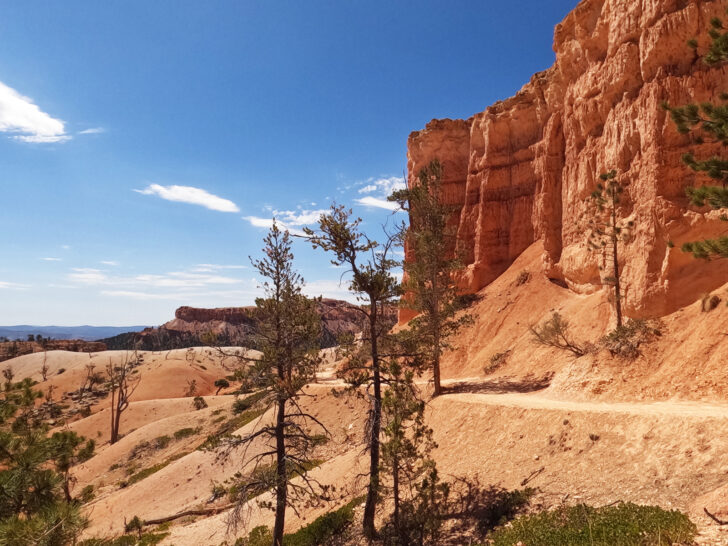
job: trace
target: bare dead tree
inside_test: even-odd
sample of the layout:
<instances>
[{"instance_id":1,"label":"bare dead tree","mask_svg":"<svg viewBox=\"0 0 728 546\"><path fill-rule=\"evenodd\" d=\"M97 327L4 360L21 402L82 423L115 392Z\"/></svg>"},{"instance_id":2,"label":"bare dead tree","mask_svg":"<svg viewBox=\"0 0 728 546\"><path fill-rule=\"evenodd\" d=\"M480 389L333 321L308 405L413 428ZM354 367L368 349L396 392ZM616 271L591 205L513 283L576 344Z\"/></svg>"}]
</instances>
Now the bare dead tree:
<instances>
[{"instance_id":1,"label":"bare dead tree","mask_svg":"<svg viewBox=\"0 0 728 546\"><path fill-rule=\"evenodd\" d=\"M120 363L115 365L110 359L106 369L109 381L111 398L111 404L110 408L111 418L111 422L110 445L118 441L121 418L124 411L129 407L130 399L140 382L142 376L138 373L135 373L135 369L138 365L139 361L138 355L135 350L133 353L126 352Z\"/></svg>"},{"instance_id":2,"label":"bare dead tree","mask_svg":"<svg viewBox=\"0 0 728 546\"><path fill-rule=\"evenodd\" d=\"M49 371L49 367L47 363L47 351L44 351L43 362L40 371L42 379L44 382L47 380L47 376Z\"/></svg>"}]
</instances>

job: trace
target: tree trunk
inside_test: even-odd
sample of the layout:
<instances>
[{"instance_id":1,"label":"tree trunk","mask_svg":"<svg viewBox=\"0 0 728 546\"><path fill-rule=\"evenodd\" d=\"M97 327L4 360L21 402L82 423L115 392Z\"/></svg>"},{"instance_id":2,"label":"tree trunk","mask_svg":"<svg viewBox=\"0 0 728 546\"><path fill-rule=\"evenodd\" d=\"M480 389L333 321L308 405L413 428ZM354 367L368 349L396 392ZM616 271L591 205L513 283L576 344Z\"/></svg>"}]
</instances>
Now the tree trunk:
<instances>
[{"instance_id":1,"label":"tree trunk","mask_svg":"<svg viewBox=\"0 0 728 546\"><path fill-rule=\"evenodd\" d=\"M434 396L436 397L442 394L440 367L440 358L441 354L440 347L441 340L440 335L440 327L439 323L434 323L433 348L433 370Z\"/></svg>"},{"instance_id":2,"label":"tree trunk","mask_svg":"<svg viewBox=\"0 0 728 546\"><path fill-rule=\"evenodd\" d=\"M620 275L618 257L618 238L616 230L616 203L613 203L612 210L612 234L613 256L613 268L615 295L615 304L617 324L617 329L622 326L621 290L620 283Z\"/></svg>"},{"instance_id":3,"label":"tree trunk","mask_svg":"<svg viewBox=\"0 0 728 546\"><path fill-rule=\"evenodd\" d=\"M276 501L275 518L273 540L273 546L282 546L283 542L283 537L287 499L287 476L285 442L285 400L281 399L278 402L275 433L276 439L277 472L276 487Z\"/></svg>"},{"instance_id":4,"label":"tree trunk","mask_svg":"<svg viewBox=\"0 0 728 546\"><path fill-rule=\"evenodd\" d=\"M399 467L397 454L393 459L392 469L393 483L394 510L393 515L395 531L402 544L405 544L400 521L400 506L399 483Z\"/></svg>"},{"instance_id":5,"label":"tree trunk","mask_svg":"<svg viewBox=\"0 0 728 546\"><path fill-rule=\"evenodd\" d=\"M431 283L433 294L433 298L430 318L433 337L433 372L434 396L436 397L442 394L440 367L440 359L441 327L439 301L439 281L437 272L435 270L431 276Z\"/></svg>"},{"instance_id":6,"label":"tree trunk","mask_svg":"<svg viewBox=\"0 0 728 546\"><path fill-rule=\"evenodd\" d=\"M115 417L116 407L115 402L116 390L112 387L111 394L111 399L110 412L111 416L110 433L110 444L114 444L117 440L117 437L115 433L116 428L115 425Z\"/></svg>"},{"instance_id":7,"label":"tree trunk","mask_svg":"<svg viewBox=\"0 0 728 546\"><path fill-rule=\"evenodd\" d=\"M370 323L371 348L374 396L372 403L372 417L370 441L370 478L365 505L363 523L363 531L365 536L370 539L375 537L376 531L374 522L379 489L380 443L381 415L381 382L378 353L377 338L377 310L376 303L371 304Z\"/></svg>"}]
</instances>

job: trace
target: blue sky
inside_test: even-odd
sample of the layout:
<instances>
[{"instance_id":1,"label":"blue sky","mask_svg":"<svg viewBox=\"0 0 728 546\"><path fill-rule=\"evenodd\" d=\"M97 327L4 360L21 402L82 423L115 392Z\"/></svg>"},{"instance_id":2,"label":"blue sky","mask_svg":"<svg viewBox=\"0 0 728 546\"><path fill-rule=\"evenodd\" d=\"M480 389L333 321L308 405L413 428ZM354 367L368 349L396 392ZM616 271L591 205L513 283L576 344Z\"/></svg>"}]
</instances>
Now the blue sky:
<instances>
[{"instance_id":1,"label":"blue sky","mask_svg":"<svg viewBox=\"0 0 728 546\"><path fill-rule=\"evenodd\" d=\"M373 233L392 213L376 206L387 191L399 183L406 164L406 137L435 117L468 117L518 90L532 74L553 64L553 27L575 6L575 0L447 1L165 1L67 1L61 2L7 2L0 22L0 181L3 203L0 225L0 324L121 325L162 323L181 305L217 307L251 304L259 288L247 257L258 255L267 222L275 214L294 231L313 221L334 200L352 206ZM296 241L297 266L309 283L309 292L342 298L345 289L325 255Z\"/></svg>"}]
</instances>

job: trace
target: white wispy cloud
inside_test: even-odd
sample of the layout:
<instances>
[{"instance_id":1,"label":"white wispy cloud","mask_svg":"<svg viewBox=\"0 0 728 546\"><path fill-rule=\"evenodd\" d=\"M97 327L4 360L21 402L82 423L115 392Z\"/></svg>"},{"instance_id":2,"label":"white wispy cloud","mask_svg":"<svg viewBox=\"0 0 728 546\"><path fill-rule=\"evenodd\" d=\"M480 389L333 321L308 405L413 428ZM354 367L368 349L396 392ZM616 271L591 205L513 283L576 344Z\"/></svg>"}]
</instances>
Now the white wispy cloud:
<instances>
[{"instance_id":1,"label":"white wispy cloud","mask_svg":"<svg viewBox=\"0 0 728 546\"><path fill-rule=\"evenodd\" d=\"M83 284L102 284L109 278L104 271L93 268L72 268L73 273L68 274L68 279L71 281Z\"/></svg>"},{"instance_id":2,"label":"white wispy cloud","mask_svg":"<svg viewBox=\"0 0 728 546\"><path fill-rule=\"evenodd\" d=\"M119 265L119 262L110 260L103 260L98 263L109 266L114 267Z\"/></svg>"},{"instance_id":3,"label":"white wispy cloud","mask_svg":"<svg viewBox=\"0 0 728 546\"><path fill-rule=\"evenodd\" d=\"M72 137L66 134L64 122L44 112L28 97L22 95L12 88L0 82L0 132L12 133L15 140L31 143L50 143L67 141Z\"/></svg>"},{"instance_id":4,"label":"white wispy cloud","mask_svg":"<svg viewBox=\"0 0 728 546\"><path fill-rule=\"evenodd\" d=\"M358 193L363 194L377 193L381 194L385 197L389 195L394 191L399 189L403 189L406 187L405 182L403 177L392 176L394 177L387 177L375 179L369 179L366 185L358 190Z\"/></svg>"},{"instance_id":5,"label":"white wispy cloud","mask_svg":"<svg viewBox=\"0 0 728 546\"><path fill-rule=\"evenodd\" d=\"M330 212L326 209L310 210L304 210L300 209L295 211L287 210L274 210L273 213L275 218L286 225L295 226L303 226L317 223L322 215Z\"/></svg>"},{"instance_id":6,"label":"white wispy cloud","mask_svg":"<svg viewBox=\"0 0 728 546\"><path fill-rule=\"evenodd\" d=\"M329 298L347 301L354 303L357 301L355 296L348 288L349 282L346 280L314 280L316 281L306 282L303 288L303 293L311 297L323 296Z\"/></svg>"},{"instance_id":7,"label":"white wispy cloud","mask_svg":"<svg viewBox=\"0 0 728 546\"><path fill-rule=\"evenodd\" d=\"M183 302L186 304L194 304L196 301L199 306L212 306L214 301L224 302L229 305L229 302L238 302L239 305L244 305L250 301L255 296L259 295L255 287L251 285L248 288L240 290L216 290L200 292L187 292L181 291L160 293L156 292L128 290L102 290L101 294L107 296L133 299L140 300L169 300Z\"/></svg>"},{"instance_id":8,"label":"white wispy cloud","mask_svg":"<svg viewBox=\"0 0 728 546\"><path fill-rule=\"evenodd\" d=\"M155 195L163 199L176 202L180 202L202 206L211 210L223 212L239 212L238 206L233 202L210 193L203 189L190 186L186 186L174 185L164 186L157 184L152 184L142 190L134 189L135 192L145 195Z\"/></svg>"},{"instance_id":9,"label":"white wispy cloud","mask_svg":"<svg viewBox=\"0 0 728 546\"><path fill-rule=\"evenodd\" d=\"M129 276L110 275L104 270L93 268L73 268L68 275L68 280L80 284L96 286L106 286L130 288L199 288L214 285L232 285L244 282L242 279L212 274L208 274L192 271L177 271L164 274L144 274Z\"/></svg>"},{"instance_id":10,"label":"white wispy cloud","mask_svg":"<svg viewBox=\"0 0 728 546\"><path fill-rule=\"evenodd\" d=\"M105 133L106 129L102 127L94 127L96 128L91 128L80 131L79 134L87 135L88 134L98 134Z\"/></svg>"},{"instance_id":11,"label":"white wispy cloud","mask_svg":"<svg viewBox=\"0 0 728 546\"><path fill-rule=\"evenodd\" d=\"M273 218L265 218L253 216L247 216L242 218L249 222L252 226L260 228L270 229L273 224ZM301 230L285 224L283 221L276 220L279 228L283 231L288 231L292 235L303 236L306 234Z\"/></svg>"},{"instance_id":12,"label":"white wispy cloud","mask_svg":"<svg viewBox=\"0 0 728 546\"><path fill-rule=\"evenodd\" d=\"M359 204L367 207L371 207L384 209L392 211L397 211L401 210L399 203L387 201L386 199L379 198L372 196L368 196L354 200Z\"/></svg>"},{"instance_id":13,"label":"white wispy cloud","mask_svg":"<svg viewBox=\"0 0 728 546\"><path fill-rule=\"evenodd\" d=\"M17 290L23 290L29 287L27 286L29 285L22 284L6 281L0 281L0 289Z\"/></svg>"},{"instance_id":14,"label":"white wispy cloud","mask_svg":"<svg viewBox=\"0 0 728 546\"><path fill-rule=\"evenodd\" d=\"M248 269L248 266L244 265L234 265L212 264L197 264L191 268L191 271L201 273L205 272L209 273L221 270L237 270Z\"/></svg>"},{"instance_id":15,"label":"white wispy cloud","mask_svg":"<svg viewBox=\"0 0 728 546\"><path fill-rule=\"evenodd\" d=\"M61 258L53 257L42 257L41 260L51 262L56 262L61 261Z\"/></svg>"},{"instance_id":16,"label":"white wispy cloud","mask_svg":"<svg viewBox=\"0 0 728 546\"><path fill-rule=\"evenodd\" d=\"M64 250L70 250L71 248L71 246L66 244L62 245L61 244L61 248Z\"/></svg>"},{"instance_id":17,"label":"white wispy cloud","mask_svg":"<svg viewBox=\"0 0 728 546\"><path fill-rule=\"evenodd\" d=\"M404 189L406 185L403 177L386 177L375 179L369 179L366 184L358 190L358 194L368 194L363 197L354 200L355 202L364 206L384 209L392 211L397 211L401 210L398 204L387 200L387 197L397 190Z\"/></svg>"}]
</instances>

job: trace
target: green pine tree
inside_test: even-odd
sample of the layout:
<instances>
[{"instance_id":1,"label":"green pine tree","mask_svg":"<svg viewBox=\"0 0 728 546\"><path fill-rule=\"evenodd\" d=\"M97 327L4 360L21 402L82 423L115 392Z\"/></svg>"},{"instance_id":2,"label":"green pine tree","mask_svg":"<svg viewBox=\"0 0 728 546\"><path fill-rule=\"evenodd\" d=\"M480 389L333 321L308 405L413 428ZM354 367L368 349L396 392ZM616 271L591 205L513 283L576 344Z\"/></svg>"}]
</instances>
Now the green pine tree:
<instances>
[{"instance_id":1,"label":"green pine tree","mask_svg":"<svg viewBox=\"0 0 728 546\"><path fill-rule=\"evenodd\" d=\"M90 457L93 452L93 442L85 442L73 432L67 431L48 437L48 426L35 406L35 401L43 395L33 389L31 381L27 379L19 383L9 383L0 395L0 485L0 544L11 546L25 546L30 544L42 546L63 546L74 542L88 522L80 513L80 503L71 497L69 471L72 465Z\"/></svg>"},{"instance_id":2,"label":"green pine tree","mask_svg":"<svg viewBox=\"0 0 728 546\"><path fill-rule=\"evenodd\" d=\"M403 288L406 294L402 304L419 314L410 323L411 333L421 340L421 345L426 354L427 366L432 370L435 396L442 394L440 366L443 353L451 348L447 341L465 324L471 321L471 316L463 314L456 315L459 309L455 276L464 267L455 252L455 229L447 223L454 209L444 203L442 192L442 166L438 160L434 160L418 174L418 183L409 188L394 192L388 200L398 202L409 214L410 224L403 236L413 256L403 264L405 273Z\"/></svg>"},{"instance_id":3,"label":"green pine tree","mask_svg":"<svg viewBox=\"0 0 728 546\"><path fill-rule=\"evenodd\" d=\"M588 245L591 250L605 253L605 261L610 261L611 274L603 280L613 287L614 292L613 297L616 315L616 327L621 328L623 324L621 284L621 271L619 261L619 244L629 239L630 231L634 222L620 218L620 207L626 183L617 180L617 172L613 170L600 175L600 181L590 196L591 209L588 222L589 230Z\"/></svg>"},{"instance_id":4,"label":"green pine tree","mask_svg":"<svg viewBox=\"0 0 728 546\"><path fill-rule=\"evenodd\" d=\"M728 146L728 93L722 93L720 96L721 104L715 104L707 102L674 107L667 104L663 105L670 113L672 119L681 134L693 134L696 143L712 142ZM721 185L685 188L691 204L699 207L708 206L716 210L728 209L728 159L718 156L701 159L696 158L692 153L686 153L682 158L684 163L693 171L704 174ZM708 50L703 56L703 61L708 65L713 66L723 64L728 60L728 34L721 19L714 18L710 20L711 28L708 33L711 41ZM681 250L691 253L698 259L728 258L728 236L721 236L716 238L684 243ZM694 39L688 42L689 46L697 50L698 41ZM721 219L728 222L728 216L722 215Z\"/></svg>"},{"instance_id":5,"label":"green pine tree","mask_svg":"<svg viewBox=\"0 0 728 546\"><path fill-rule=\"evenodd\" d=\"M444 508L449 489L447 485L440 482L435 462L430 454L437 446L432 437L432 429L425 424L425 405L414 382L417 365L408 365L408 359L394 358L386 364L387 385L382 402L384 425L382 432L382 448L381 471L392 482L383 490L388 493L393 502L392 531L386 538L386 543L402 545L419 545L436 538L442 525Z\"/></svg>"},{"instance_id":6,"label":"green pine tree","mask_svg":"<svg viewBox=\"0 0 728 546\"><path fill-rule=\"evenodd\" d=\"M233 524L244 516L241 511L251 496L246 492L274 490L276 501L264 506L275 511L273 546L282 546L286 507L324 497L329 490L305 474L313 465L312 453L318 439L308 428L313 426L328 434L323 425L313 416L304 411L298 403L303 387L314 379L317 366L321 325L314 301L302 295L303 279L293 268L292 242L288 231L282 232L275 221L264 241L263 259L253 261L253 266L266 279L263 284L265 297L256 299L258 326L255 342L262 355L255 363L256 385L264 391L275 415L273 424L260 427L246 436L232 439L230 445L248 445L256 439L263 439L269 447L254 457L255 470L239 484L238 504L233 514ZM272 468L266 466L272 456L274 460ZM299 477L300 481L290 481L294 477Z\"/></svg>"},{"instance_id":7,"label":"green pine tree","mask_svg":"<svg viewBox=\"0 0 728 546\"><path fill-rule=\"evenodd\" d=\"M352 211L333 204L329 213L321 216L317 232L304 227L308 239L314 248L320 248L332 255L332 264L346 269L351 276L349 288L363 304L355 308L361 312L366 322L366 328L358 345L348 355L349 363L344 375L354 390L365 385L370 397L370 407L368 423L368 446L370 455L369 478L363 520L363 533L370 539L376 535L375 515L380 493L380 448L382 421L382 407L383 361L388 350L390 324L386 320L386 308L394 304L402 292L393 271L400 263L390 258L391 248L398 243L399 238L387 236L386 241L381 244L371 239L359 230L361 219L352 217Z\"/></svg>"}]
</instances>

